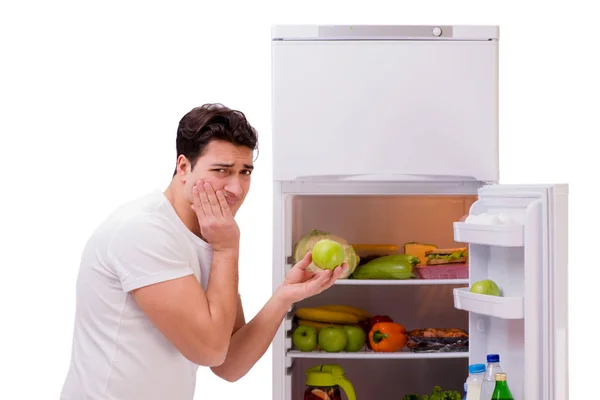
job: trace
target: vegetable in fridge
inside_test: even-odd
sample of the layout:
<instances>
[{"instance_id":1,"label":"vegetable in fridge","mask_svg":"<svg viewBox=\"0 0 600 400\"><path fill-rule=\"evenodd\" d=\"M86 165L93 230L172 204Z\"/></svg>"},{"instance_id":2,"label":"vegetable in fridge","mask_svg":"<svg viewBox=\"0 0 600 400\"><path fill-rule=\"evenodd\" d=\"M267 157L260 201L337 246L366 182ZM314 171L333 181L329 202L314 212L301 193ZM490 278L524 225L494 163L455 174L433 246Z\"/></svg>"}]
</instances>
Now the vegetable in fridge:
<instances>
[{"instance_id":1,"label":"vegetable in fridge","mask_svg":"<svg viewBox=\"0 0 600 400\"><path fill-rule=\"evenodd\" d=\"M348 265L348 270L340 276L340 279L348 278L352 272L354 272L360 260L353 247L343 238L331 233L315 229L306 234L295 244L293 253L294 259L296 263L303 259L307 252L312 250L315 244L324 239L328 239L333 240L341 244L344 249L344 260ZM321 269L315 265L313 261L306 269L310 272L317 272Z\"/></svg>"},{"instance_id":2,"label":"vegetable in fridge","mask_svg":"<svg viewBox=\"0 0 600 400\"><path fill-rule=\"evenodd\" d=\"M413 277L413 269L419 262L419 258L411 255L403 254L395 254L377 258L363 265L358 266L350 277L354 279L409 279Z\"/></svg>"},{"instance_id":3,"label":"vegetable in fridge","mask_svg":"<svg viewBox=\"0 0 600 400\"><path fill-rule=\"evenodd\" d=\"M376 352L393 352L401 350L405 346L407 339L404 326L393 322L380 322L375 324L369 333L369 339L370 347Z\"/></svg>"},{"instance_id":4,"label":"vegetable in fridge","mask_svg":"<svg viewBox=\"0 0 600 400\"><path fill-rule=\"evenodd\" d=\"M447 390L443 391L440 386L435 385L433 390L431 394L427 395L410 394L406 394L401 400L463 400L459 392L452 390Z\"/></svg>"},{"instance_id":5,"label":"vegetable in fridge","mask_svg":"<svg viewBox=\"0 0 600 400\"><path fill-rule=\"evenodd\" d=\"M373 327L374 325L380 322L394 322L390 316L386 315L376 315L372 317L371 317L369 321L369 332Z\"/></svg>"}]
</instances>

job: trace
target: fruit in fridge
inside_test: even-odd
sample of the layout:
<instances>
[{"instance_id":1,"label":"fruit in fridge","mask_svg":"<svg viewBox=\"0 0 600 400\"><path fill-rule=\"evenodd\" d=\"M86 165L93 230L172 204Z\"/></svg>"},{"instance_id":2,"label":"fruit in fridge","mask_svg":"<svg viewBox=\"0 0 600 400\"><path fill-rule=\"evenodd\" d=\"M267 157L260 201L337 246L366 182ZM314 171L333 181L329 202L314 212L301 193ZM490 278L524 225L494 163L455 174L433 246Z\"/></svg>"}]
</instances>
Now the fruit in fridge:
<instances>
[{"instance_id":1,"label":"fruit in fridge","mask_svg":"<svg viewBox=\"0 0 600 400\"><path fill-rule=\"evenodd\" d=\"M472 293L488 295L495 296L501 296L501 291L498 285L492 280L487 279L476 282L471 286L470 291Z\"/></svg>"},{"instance_id":2,"label":"fruit in fridge","mask_svg":"<svg viewBox=\"0 0 600 400\"><path fill-rule=\"evenodd\" d=\"M294 247L293 256L296 263L303 259L308 251L312 251L315 244L324 239L328 239L333 240L341 244L344 250L344 260L348 265L348 270L340 276L340 279L348 278L355 270L360 260L360 259L351 245L349 245L347 241L341 237L331 233L315 229L306 234L298 240ZM316 272L322 270L314 263L314 259L306 269L311 272Z\"/></svg>"},{"instance_id":3,"label":"fruit in fridge","mask_svg":"<svg viewBox=\"0 0 600 400\"><path fill-rule=\"evenodd\" d=\"M322 328L327 327L338 327L342 328L346 325L340 324L329 323L314 321L306 320L302 319L298 319L297 322L298 326L310 326L314 327L317 331L317 334Z\"/></svg>"},{"instance_id":4,"label":"fruit in fridge","mask_svg":"<svg viewBox=\"0 0 600 400\"><path fill-rule=\"evenodd\" d=\"M312 253L312 262L318 267L322 269L333 270L342 264L345 254L344 249L339 242L329 239L322 239L313 246Z\"/></svg>"},{"instance_id":5,"label":"fruit in fridge","mask_svg":"<svg viewBox=\"0 0 600 400\"><path fill-rule=\"evenodd\" d=\"M310 326L302 325L304 326L299 326L295 329L292 337L292 341L295 347L304 352L309 352L315 350L317 346L317 342L318 336L317 331L314 327Z\"/></svg>"},{"instance_id":6,"label":"fruit in fridge","mask_svg":"<svg viewBox=\"0 0 600 400\"><path fill-rule=\"evenodd\" d=\"M419 258L411 255L401 254L396 254L377 258L365 264L358 267L350 277L354 279L409 279L414 277L414 268L419 262Z\"/></svg>"},{"instance_id":7,"label":"fruit in fridge","mask_svg":"<svg viewBox=\"0 0 600 400\"><path fill-rule=\"evenodd\" d=\"M321 329L318 335L318 344L321 349L327 352L339 352L345 349L348 339L346 332L343 328L331 327L327 327Z\"/></svg>"},{"instance_id":8,"label":"fruit in fridge","mask_svg":"<svg viewBox=\"0 0 600 400\"><path fill-rule=\"evenodd\" d=\"M321 322L343 324L358 324L360 320L355 314L341 311L333 311L319 308L309 307L302 307L295 310L295 315L300 319Z\"/></svg>"},{"instance_id":9,"label":"fruit in fridge","mask_svg":"<svg viewBox=\"0 0 600 400\"><path fill-rule=\"evenodd\" d=\"M358 316L360 320L368 320L371 316L369 312L363 309L346 305L331 304L327 305L316 306L318 308L325 309L333 311L341 311L345 312L352 313Z\"/></svg>"},{"instance_id":10,"label":"fruit in fridge","mask_svg":"<svg viewBox=\"0 0 600 400\"><path fill-rule=\"evenodd\" d=\"M345 351L350 352L356 352L363 348L366 342L366 335L364 331L361 327L352 325L347 325L342 329L344 329L347 337L347 343L345 347Z\"/></svg>"},{"instance_id":11,"label":"fruit in fridge","mask_svg":"<svg viewBox=\"0 0 600 400\"><path fill-rule=\"evenodd\" d=\"M342 400L341 392L338 386L332 386L334 387L328 386L330 387L322 387L316 388L310 387L306 389L305 394L303 400Z\"/></svg>"}]
</instances>

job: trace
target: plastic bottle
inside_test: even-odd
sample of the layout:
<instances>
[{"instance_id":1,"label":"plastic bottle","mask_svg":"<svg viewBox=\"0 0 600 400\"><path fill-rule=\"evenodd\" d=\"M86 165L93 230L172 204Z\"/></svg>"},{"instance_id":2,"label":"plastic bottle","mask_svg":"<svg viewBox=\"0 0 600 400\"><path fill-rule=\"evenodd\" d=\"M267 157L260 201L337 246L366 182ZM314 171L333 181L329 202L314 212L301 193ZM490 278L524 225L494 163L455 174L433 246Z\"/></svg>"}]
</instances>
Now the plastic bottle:
<instances>
[{"instance_id":1,"label":"plastic bottle","mask_svg":"<svg viewBox=\"0 0 600 400\"><path fill-rule=\"evenodd\" d=\"M492 399L492 395L494 391L496 382L495 381L495 377L497 373L503 373L500 363L500 358L498 354L487 354L487 366L482 387L481 396L481 400L488 400Z\"/></svg>"},{"instance_id":2,"label":"plastic bottle","mask_svg":"<svg viewBox=\"0 0 600 400\"><path fill-rule=\"evenodd\" d=\"M464 391L465 393L462 399L462 400L466 400L467 398L467 394L468 392L467 387L467 383L465 383L464 386Z\"/></svg>"},{"instance_id":3,"label":"plastic bottle","mask_svg":"<svg viewBox=\"0 0 600 400\"><path fill-rule=\"evenodd\" d=\"M480 400L481 392L483 382L484 374L486 370L486 364L474 364L469 366L469 376L466 381L467 387L467 393L466 400Z\"/></svg>"},{"instance_id":4,"label":"plastic bottle","mask_svg":"<svg viewBox=\"0 0 600 400\"><path fill-rule=\"evenodd\" d=\"M495 375L496 382L495 389L492 396L492 400L515 400L511 393L507 384L506 377L506 373L499 373Z\"/></svg>"}]
</instances>

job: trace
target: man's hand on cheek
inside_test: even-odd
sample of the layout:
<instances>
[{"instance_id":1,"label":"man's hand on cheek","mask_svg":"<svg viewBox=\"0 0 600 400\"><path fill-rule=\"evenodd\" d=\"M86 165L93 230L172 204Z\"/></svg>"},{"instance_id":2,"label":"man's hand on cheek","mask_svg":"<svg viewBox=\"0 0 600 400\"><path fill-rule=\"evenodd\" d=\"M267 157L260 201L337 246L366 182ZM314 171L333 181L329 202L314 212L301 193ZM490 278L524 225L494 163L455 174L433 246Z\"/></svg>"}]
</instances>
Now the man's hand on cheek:
<instances>
[{"instance_id":1,"label":"man's hand on cheek","mask_svg":"<svg viewBox=\"0 0 600 400\"><path fill-rule=\"evenodd\" d=\"M192 195L193 202L191 206L197 215L201 234L216 251L234 250L239 251L239 245L240 231L229 206L222 191L220 190L215 191L210 183L206 183L201 180L194 185Z\"/></svg>"}]
</instances>

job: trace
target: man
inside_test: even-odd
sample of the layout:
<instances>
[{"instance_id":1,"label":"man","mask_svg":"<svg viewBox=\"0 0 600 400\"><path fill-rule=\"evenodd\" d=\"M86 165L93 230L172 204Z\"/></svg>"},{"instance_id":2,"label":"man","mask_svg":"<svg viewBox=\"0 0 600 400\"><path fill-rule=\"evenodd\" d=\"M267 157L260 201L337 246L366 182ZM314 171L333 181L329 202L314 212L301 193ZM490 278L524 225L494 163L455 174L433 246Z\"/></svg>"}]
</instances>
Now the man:
<instances>
[{"instance_id":1,"label":"man","mask_svg":"<svg viewBox=\"0 0 600 400\"><path fill-rule=\"evenodd\" d=\"M348 265L314 274L304 270L311 261L310 253L290 270L282 284L256 316L246 324L238 289L239 230L234 217L248 193L253 167L253 152L257 147L257 135L242 113L219 105L206 105L192 110L180 120L176 138L177 157L175 173L165 193L157 191L120 207L96 230L84 249L77 283L76 314L71 364L61 397L66 400L92 399L115 400L188 400L193 399L197 366L209 366L216 375L232 382L244 376L267 350L286 312L293 303L317 294L331 286Z\"/></svg>"}]
</instances>

